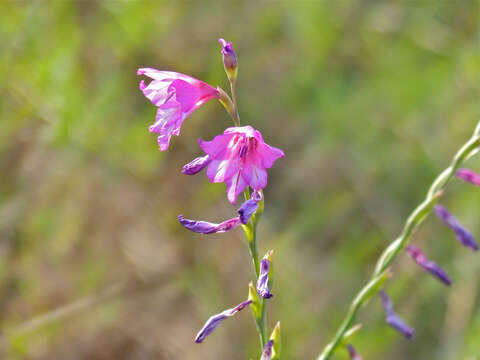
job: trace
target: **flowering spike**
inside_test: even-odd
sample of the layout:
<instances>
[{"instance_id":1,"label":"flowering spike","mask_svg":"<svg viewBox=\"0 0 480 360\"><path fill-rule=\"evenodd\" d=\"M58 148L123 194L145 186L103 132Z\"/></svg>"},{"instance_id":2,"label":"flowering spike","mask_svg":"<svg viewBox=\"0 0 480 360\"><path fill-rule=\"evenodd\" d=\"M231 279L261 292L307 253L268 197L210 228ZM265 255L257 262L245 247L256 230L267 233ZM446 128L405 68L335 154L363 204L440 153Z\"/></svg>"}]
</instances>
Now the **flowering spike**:
<instances>
[{"instance_id":1,"label":"flowering spike","mask_svg":"<svg viewBox=\"0 0 480 360\"><path fill-rule=\"evenodd\" d=\"M412 338L414 334L414 329L410 327L394 312L392 303L385 292L384 290L380 291L380 295L382 299L382 304L385 312L387 324L398 331L408 339Z\"/></svg>"},{"instance_id":2,"label":"flowering spike","mask_svg":"<svg viewBox=\"0 0 480 360\"><path fill-rule=\"evenodd\" d=\"M447 285L451 285L451 280L445 271L433 261L429 261L426 257L421 251L420 249L412 245L410 245L405 248L406 251L414 261L416 263L428 272L430 273L442 282Z\"/></svg>"},{"instance_id":3,"label":"flowering spike","mask_svg":"<svg viewBox=\"0 0 480 360\"><path fill-rule=\"evenodd\" d=\"M189 163L183 166L182 173L188 175L192 175L196 174L205 168L209 164L211 160L209 156L207 155L205 156L196 158Z\"/></svg>"},{"instance_id":4,"label":"flowering spike","mask_svg":"<svg viewBox=\"0 0 480 360\"><path fill-rule=\"evenodd\" d=\"M181 126L184 120L194 111L206 102L213 98L220 98L220 94L217 89L195 78L179 73L167 71L161 71L151 68L139 68L136 75L144 75L150 77L152 80L147 86L143 80L140 83L140 89L147 98L158 108L154 124L149 127L150 132L159 133L158 142L160 150L164 151L168 149L170 141L172 135L179 136Z\"/></svg>"},{"instance_id":5,"label":"flowering spike","mask_svg":"<svg viewBox=\"0 0 480 360\"><path fill-rule=\"evenodd\" d=\"M348 352L351 360L362 360L362 358L357 352L354 347L350 344L348 344L347 347Z\"/></svg>"},{"instance_id":6,"label":"flowering spike","mask_svg":"<svg viewBox=\"0 0 480 360\"><path fill-rule=\"evenodd\" d=\"M211 141L204 141L200 139L199 144L202 149L212 160L208 166L206 174L210 181L215 183L224 182L227 184L227 197L232 204L235 204L236 197L249 185L253 190L258 191L266 187L267 183L267 173L266 169L271 168L277 159L285 156L282 150L272 147L265 143L260 132L249 126L227 128L222 135L218 135Z\"/></svg>"},{"instance_id":7,"label":"flowering spike","mask_svg":"<svg viewBox=\"0 0 480 360\"><path fill-rule=\"evenodd\" d=\"M435 205L435 212L438 217L454 232L457 239L461 244L467 247L472 249L474 251L478 251L478 246L472 234L460 224L458 220L447 210L447 208L441 205Z\"/></svg>"},{"instance_id":8,"label":"flowering spike","mask_svg":"<svg viewBox=\"0 0 480 360\"><path fill-rule=\"evenodd\" d=\"M270 291L268 286L269 280L270 262L272 254L270 250L264 257L261 262L260 267L260 271L257 282L256 287L257 291L263 298L267 299L273 297L273 295Z\"/></svg>"},{"instance_id":9,"label":"flowering spike","mask_svg":"<svg viewBox=\"0 0 480 360\"><path fill-rule=\"evenodd\" d=\"M222 38L217 39L222 45L222 49L221 51L225 70L230 81L234 81L237 75L238 70L238 66L237 57L231 42L228 42Z\"/></svg>"},{"instance_id":10,"label":"flowering spike","mask_svg":"<svg viewBox=\"0 0 480 360\"><path fill-rule=\"evenodd\" d=\"M456 173L457 178L458 178L475 186L480 186L480 174L477 173L469 169L459 169Z\"/></svg>"},{"instance_id":11,"label":"flowering spike","mask_svg":"<svg viewBox=\"0 0 480 360\"><path fill-rule=\"evenodd\" d=\"M182 215L178 215L178 219L182 226L194 232L203 234L222 233L230 230L240 224L240 220L238 217L230 219L218 224L204 221L200 221L185 219Z\"/></svg>"},{"instance_id":12,"label":"flowering spike","mask_svg":"<svg viewBox=\"0 0 480 360\"><path fill-rule=\"evenodd\" d=\"M255 199L252 199L245 201L238 210L240 220L242 224L247 224L251 216L258 208L258 203Z\"/></svg>"},{"instance_id":13,"label":"flowering spike","mask_svg":"<svg viewBox=\"0 0 480 360\"><path fill-rule=\"evenodd\" d=\"M207 321L203 327L198 333L195 338L195 343L201 343L208 335L212 333L219 324L224 320L234 315L238 312L242 310L247 306L252 303L252 300L246 300L241 303L235 307L224 311L218 314L211 316Z\"/></svg>"}]
</instances>

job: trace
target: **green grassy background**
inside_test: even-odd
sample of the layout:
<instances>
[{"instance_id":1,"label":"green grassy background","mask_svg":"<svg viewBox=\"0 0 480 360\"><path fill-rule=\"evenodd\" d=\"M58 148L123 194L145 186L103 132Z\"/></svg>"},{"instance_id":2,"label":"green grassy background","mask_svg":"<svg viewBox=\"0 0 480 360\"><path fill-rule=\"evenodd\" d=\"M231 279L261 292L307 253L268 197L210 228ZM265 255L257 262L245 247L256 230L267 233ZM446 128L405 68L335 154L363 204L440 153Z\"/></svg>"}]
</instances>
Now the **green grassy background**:
<instances>
[{"instance_id":1,"label":"green grassy background","mask_svg":"<svg viewBox=\"0 0 480 360\"><path fill-rule=\"evenodd\" d=\"M194 336L209 316L244 300L253 273L241 229L210 237L193 234L178 226L177 214L214 221L235 215L235 209L226 200L224 184L211 185L203 174L190 178L180 173L181 166L200 154L196 138L210 139L231 124L218 102L210 101L185 121L180 138L174 137L167 153L158 152L155 135L148 132L156 109L139 91L136 69L143 66L182 72L227 89L217 37L232 41L239 58L238 100L243 124L250 124L261 130L267 142L285 150L286 158L278 161L269 173L265 212L259 230L259 252L275 249L275 296L268 304L268 325L282 320L283 359L313 359L333 335L355 293L366 282L381 251L398 234L409 212L420 202L431 180L447 165L457 148L469 137L480 117L479 2L470 0L370 1L365 0L300 1L19 1L7 0L0 3L0 353L7 359L259 359L257 336L248 310L225 322L201 346L193 343ZM447 289L401 254L393 269L394 276L387 286L397 310L416 330L416 340L408 342L385 325L379 299L373 299L357 318L364 326L353 342L365 359L472 360L480 358L480 257L459 246L451 233L435 217L429 217L413 239L452 275L455 283ZM454 180L442 200L480 240L480 190ZM473 159L468 166L480 171L480 159ZM334 358L347 359L345 350Z\"/></svg>"}]
</instances>

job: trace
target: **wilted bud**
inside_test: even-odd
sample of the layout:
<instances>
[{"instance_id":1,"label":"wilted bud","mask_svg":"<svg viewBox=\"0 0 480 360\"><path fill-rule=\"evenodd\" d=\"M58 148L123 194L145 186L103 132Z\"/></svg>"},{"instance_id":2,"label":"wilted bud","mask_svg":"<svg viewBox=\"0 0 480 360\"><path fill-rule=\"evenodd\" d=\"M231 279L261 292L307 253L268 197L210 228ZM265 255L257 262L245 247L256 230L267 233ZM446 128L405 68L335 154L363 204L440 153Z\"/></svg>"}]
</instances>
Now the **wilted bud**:
<instances>
[{"instance_id":1,"label":"wilted bud","mask_svg":"<svg viewBox=\"0 0 480 360\"><path fill-rule=\"evenodd\" d=\"M196 158L189 163L185 165L184 166L182 170L182 174L192 175L196 174L202 170L207 166L208 166L211 161L211 159L208 154L205 156Z\"/></svg>"},{"instance_id":2,"label":"wilted bud","mask_svg":"<svg viewBox=\"0 0 480 360\"><path fill-rule=\"evenodd\" d=\"M272 297L274 295L270 291L269 284L270 261L273 255L273 251L269 251L264 257L261 262L260 266L260 270L256 286L257 291L263 298L267 299Z\"/></svg>"},{"instance_id":3,"label":"wilted bud","mask_svg":"<svg viewBox=\"0 0 480 360\"><path fill-rule=\"evenodd\" d=\"M456 176L460 179L471 184L475 186L480 186L480 174L468 169L460 169L456 172Z\"/></svg>"},{"instance_id":4,"label":"wilted bud","mask_svg":"<svg viewBox=\"0 0 480 360\"><path fill-rule=\"evenodd\" d=\"M394 312L392 303L383 289L380 294L382 300L382 304L385 312L385 319L388 325L395 329L403 335L408 339L412 338L414 334L414 329L410 327Z\"/></svg>"},{"instance_id":5,"label":"wilted bud","mask_svg":"<svg viewBox=\"0 0 480 360\"><path fill-rule=\"evenodd\" d=\"M412 245L406 247L406 251L415 262L424 269L433 275L445 284L450 286L451 280L445 271L433 261L429 261L426 257L421 251L420 249Z\"/></svg>"},{"instance_id":6,"label":"wilted bud","mask_svg":"<svg viewBox=\"0 0 480 360\"><path fill-rule=\"evenodd\" d=\"M449 227L453 230L458 241L463 245L470 248L475 251L478 251L478 246L472 234L460 224L456 218L447 210L447 208L441 205L435 205L435 212L438 217Z\"/></svg>"},{"instance_id":7,"label":"wilted bud","mask_svg":"<svg viewBox=\"0 0 480 360\"><path fill-rule=\"evenodd\" d=\"M350 344L348 344L347 347L348 352L351 360L362 360L362 358L357 352L354 347Z\"/></svg>"},{"instance_id":8,"label":"wilted bud","mask_svg":"<svg viewBox=\"0 0 480 360\"><path fill-rule=\"evenodd\" d=\"M219 324L224 320L234 315L239 311L243 310L247 306L253 302L249 299L241 303L235 307L231 309L226 310L219 314L214 315L208 319L203 327L196 336L195 341L197 343L201 343L208 335L212 333Z\"/></svg>"},{"instance_id":9,"label":"wilted bud","mask_svg":"<svg viewBox=\"0 0 480 360\"><path fill-rule=\"evenodd\" d=\"M237 57L231 42L226 42L223 38L217 39L222 45L222 49L221 51L225 70L230 81L234 81L236 77L238 68Z\"/></svg>"},{"instance_id":10,"label":"wilted bud","mask_svg":"<svg viewBox=\"0 0 480 360\"><path fill-rule=\"evenodd\" d=\"M222 233L228 231L236 226L240 225L240 220L238 217L230 219L218 224L209 222L186 219L182 215L178 215L178 219L182 226L194 232L203 234Z\"/></svg>"}]
</instances>

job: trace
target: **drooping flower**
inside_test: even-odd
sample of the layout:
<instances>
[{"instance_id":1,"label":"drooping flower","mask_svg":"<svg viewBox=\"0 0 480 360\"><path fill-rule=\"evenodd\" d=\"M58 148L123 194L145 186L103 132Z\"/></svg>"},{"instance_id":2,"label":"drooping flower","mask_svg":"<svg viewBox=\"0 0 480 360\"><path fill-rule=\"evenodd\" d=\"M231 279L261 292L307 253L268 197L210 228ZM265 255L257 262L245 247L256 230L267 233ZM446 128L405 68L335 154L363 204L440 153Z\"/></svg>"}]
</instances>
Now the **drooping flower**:
<instances>
[{"instance_id":1,"label":"drooping flower","mask_svg":"<svg viewBox=\"0 0 480 360\"><path fill-rule=\"evenodd\" d=\"M210 85L192 77L179 73L168 71L162 71L151 68L139 68L136 75L144 75L149 77L153 80L146 86L143 79L140 83L140 88L144 94L154 105L158 107L154 124L149 127L150 132L159 133L158 142L160 150L164 151L168 149L171 136L180 134L180 129L183 122L191 113L210 99L220 97L219 91Z\"/></svg>"},{"instance_id":2,"label":"drooping flower","mask_svg":"<svg viewBox=\"0 0 480 360\"><path fill-rule=\"evenodd\" d=\"M414 329L409 326L395 313L393 309L393 305L391 301L388 297L386 293L382 290L380 294L382 301L382 305L384 309L385 313L385 319L388 325L395 329L403 335L408 339L412 338L414 334Z\"/></svg>"},{"instance_id":3,"label":"drooping flower","mask_svg":"<svg viewBox=\"0 0 480 360\"><path fill-rule=\"evenodd\" d=\"M233 218L225 221L221 223L213 223L204 221L185 219L182 215L178 215L178 219L181 224L186 228L194 232L203 234L222 233L228 231L237 226L240 225L240 221L239 217Z\"/></svg>"},{"instance_id":4,"label":"drooping flower","mask_svg":"<svg viewBox=\"0 0 480 360\"><path fill-rule=\"evenodd\" d=\"M347 347L348 352L351 360L362 360L362 358L356 350L351 344L348 344Z\"/></svg>"},{"instance_id":5,"label":"drooping flower","mask_svg":"<svg viewBox=\"0 0 480 360\"><path fill-rule=\"evenodd\" d=\"M212 141L207 141L199 140L199 144L202 149L208 156L210 160L207 170L207 176L211 182L218 183L225 182L227 186L227 197L232 204L235 204L236 197L249 185L253 189L258 191L266 187L267 183L267 173L266 169L271 168L277 159L284 156L283 151L277 148L272 147L265 143L260 132L249 126L242 127L231 127L226 129L222 135L218 135Z\"/></svg>"},{"instance_id":6,"label":"drooping flower","mask_svg":"<svg viewBox=\"0 0 480 360\"><path fill-rule=\"evenodd\" d=\"M235 307L224 311L218 314L214 315L210 317L202 328L198 333L195 338L195 343L200 343L210 334L216 329L221 322L230 317L231 317L252 303L252 300L246 300L241 303Z\"/></svg>"},{"instance_id":7,"label":"drooping flower","mask_svg":"<svg viewBox=\"0 0 480 360\"><path fill-rule=\"evenodd\" d=\"M239 216L232 218L220 223L214 223L205 221L185 219L182 215L178 215L179 222L186 228L194 232L203 234L222 233L228 231L241 224L247 224L250 218L258 208L258 203L262 197L256 192L254 192L251 199L245 201L237 211Z\"/></svg>"},{"instance_id":8,"label":"drooping flower","mask_svg":"<svg viewBox=\"0 0 480 360\"><path fill-rule=\"evenodd\" d=\"M480 186L480 174L477 173L469 169L459 169L456 173L456 177L475 186Z\"/></svg>"},{"instance_id":9,"label":"drooping flower","mask_svg":"<svg viewBox=\"0 0 480 360\"><path fill-rule=\"evenodd\" d=\"M442 282L447 285L451 285L451 280L445 271L433 261L429 261L419 248L412 245L410 245L405 248L406 251L414 261L416 263L428 272L437 278Z\"/></svg>"},{"instance_id":10,"label":"drooping flower","mask_svg":"<svg viewBox=\"0 0 480 360\"><path fill-rule=\"evenodd\" d=\"M274 342L274 340L269 340L266 344L262 353L261 359L259 360L271 360L272 354L272 349Z\"/></svg>"},{"instance_id":11,"label":"drooping flower","mask_svg":"<svg viewBox=\"0 0 480 360\"><path fill-rule=\"evenodd\" d=\"M463 245L473 250L474 251L478 251L478 246L472 234L460 224L458 220L447 210L447 208L441 205L437 204L434 209L436 214L454 233L458 241Z\"/></svg>"},{"instance_id":12,"label":"drooping flower","mask_svg":"<svg viewBox=\"0 0 480 360\"><path fill-rule=\"evenodd\" d=\"M271 258L274 252L269 251L264 257L261 261L259 274L258 279L256 284L256 288L259 295L266 299L273 297L273 295L270 290L268 286L269 279L270 263Z\"/></svg>"}]
</instances>

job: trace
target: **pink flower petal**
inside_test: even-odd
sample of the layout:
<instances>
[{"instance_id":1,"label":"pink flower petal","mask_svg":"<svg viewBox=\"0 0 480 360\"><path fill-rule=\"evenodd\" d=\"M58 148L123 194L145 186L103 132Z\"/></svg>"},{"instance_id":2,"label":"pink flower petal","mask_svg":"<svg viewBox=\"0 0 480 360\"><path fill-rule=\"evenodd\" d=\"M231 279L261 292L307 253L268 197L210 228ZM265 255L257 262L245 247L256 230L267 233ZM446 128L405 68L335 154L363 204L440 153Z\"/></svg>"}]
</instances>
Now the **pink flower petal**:
<instances>
[{"instance_id":1,"label":"pink flower petal","mask_svg":"<svg viewBox=\"0 0 480 360\"><path fill-rule=\"evenodd\" d=\"M225 179L225 183L227 184L227 197L229 201L233 204L236 204L236 198L240 193L244 191L247 185L247 184L241 175L240 171L233 176L231 178Z\"/></svg>"}]
</instances>

